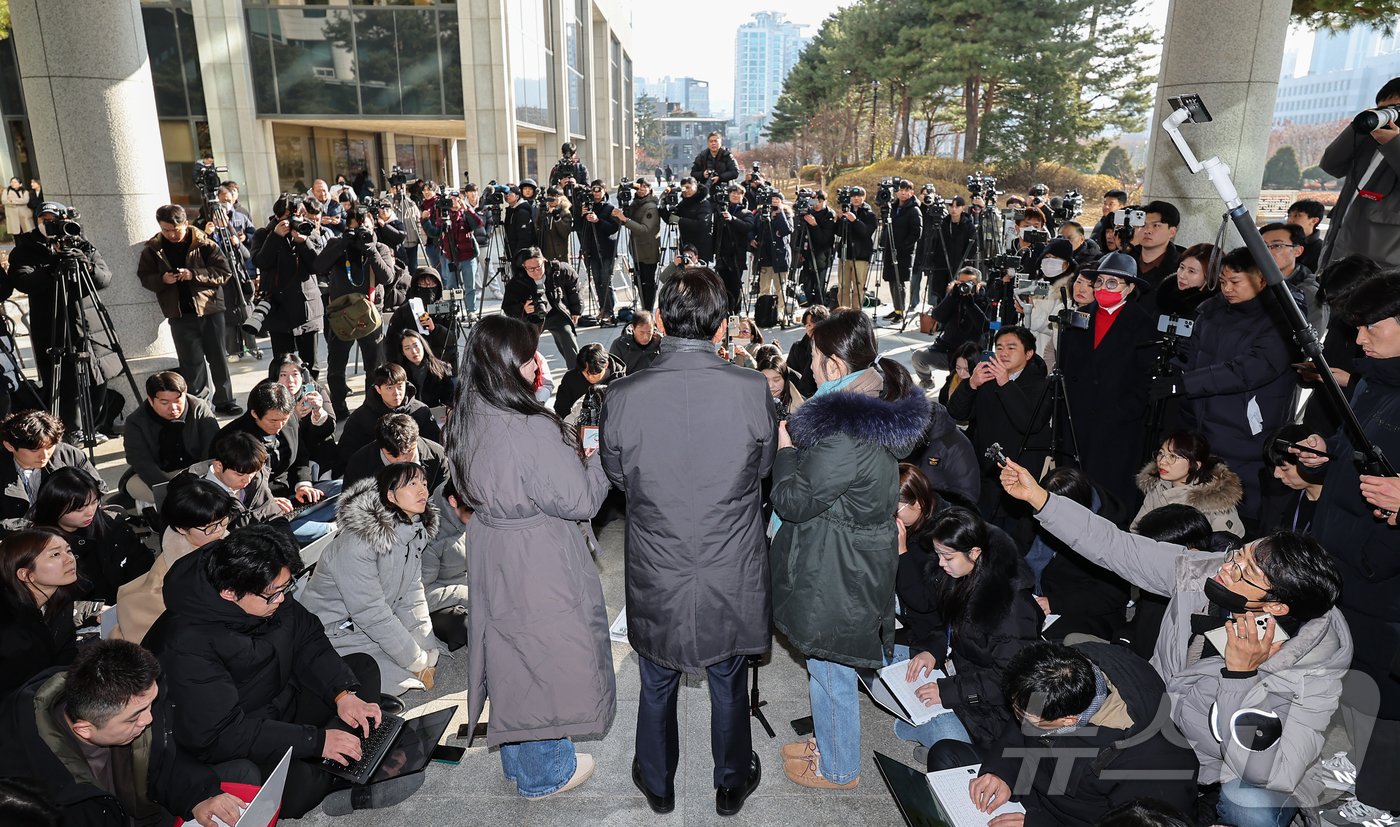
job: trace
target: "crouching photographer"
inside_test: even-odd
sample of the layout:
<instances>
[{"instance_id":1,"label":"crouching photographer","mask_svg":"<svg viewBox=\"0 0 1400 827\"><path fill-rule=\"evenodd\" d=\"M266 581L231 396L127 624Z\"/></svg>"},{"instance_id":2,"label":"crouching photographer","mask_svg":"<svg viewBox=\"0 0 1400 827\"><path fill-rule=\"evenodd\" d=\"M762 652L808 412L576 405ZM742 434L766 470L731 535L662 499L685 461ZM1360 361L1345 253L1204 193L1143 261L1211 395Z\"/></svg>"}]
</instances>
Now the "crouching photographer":
<instances>
[{"instance_id":1,"label":"crouching photographer","mask_svg":"<svg viewBox=\"0 0 1400 827\"><path fill-rule=\"evenodd\" d=\"M343 419L350 413L346 400L349 390L346 378L346 368L352 345L358 345L363 370L367 376L383 362L383 331L382 316L385 288L395 281L395 261L392 248L376 240L375 217L371 213L357 210L349 216L345 233L330 239L316 260L315 269L329 280L326 335L328 358L328 387L336 417Z\"/></svg>"},{"instance_id":2,"label":"crouching photographer","mask_svg":"<svg viewBox=\"0 0 1400 827\"><path fill-rule=\"evenodd\" d=\"M546 259L539 248L533 247L519 253L512 277L505 287L501 308L504 315L523 320L535 330L536 335L547 329L553 338L565 365L574 365L578 352L575 326L582 311L578 273L567 263Z\"/></svg>"},{"instance_id":3,"label":"crouching photographer","mask_svg":"<svg viewBox=\"0 0 1400 827\"><path fill-rule=\"evenodd\" d=\"M920 385L926 390L933 388L932 370L951 370L950 354L957 352L965 343L979 339L989 320L989 306L980 271L972 267L965 267L958 271L956 279L948 284L945 296L935 309L933 314L939 325L939 332L935 340L929 347L913 352L912 363Z\"/></svg>"},{"instance_id":4,"label":"crouching photographer","mask_svg":"<svg viewBox=\"0 0 1400 827\"><path fill-rule=\"evenodd\" d=\"M331 233L307 218L302 196L286 193L274 203L273 216L268 225L255 232L253 239L254 257L260 276L260 292L244 328L270 336L272 354L297 353L314 377L319 375L316 357L318 336L324 329L324 305L317 277L316 260L326 246Z\"/></svg>"}]
</instances>

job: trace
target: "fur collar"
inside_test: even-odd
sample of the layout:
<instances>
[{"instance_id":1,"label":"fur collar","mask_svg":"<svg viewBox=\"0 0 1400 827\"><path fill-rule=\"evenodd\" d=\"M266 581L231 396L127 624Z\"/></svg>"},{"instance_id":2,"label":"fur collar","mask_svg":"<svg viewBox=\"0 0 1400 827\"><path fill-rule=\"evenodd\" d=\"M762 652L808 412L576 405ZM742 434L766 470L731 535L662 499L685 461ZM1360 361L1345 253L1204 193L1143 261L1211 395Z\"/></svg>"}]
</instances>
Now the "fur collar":
<instances>
[{"instance_id":1,"label":"fur collar","mask_svg":"<svg viewBox=\"0 0 1400 827\"><path fill-rule=\"evenodd\" d=\"M1243 498L1243 487L1240 478L1221 461L1205 481L1187 486L1185 503L1207 514L1227 511L1236 507ZM1162 483L1158 476L1156 462L1149 462L1139 473L1136 481L1140 490L1146 494Z\"/></svg>"},{"instance_id":2,"label":"fur collar","mask_svg":"<svg viewBox=\"0 0 1400 827\"><path fill-rule=\"evenodd\" d=\"M397 528L403 524L390 508L380 502L375 479L371 477L356 482L344 492L336 510L337 523L341 529L353 533L372 545L382 554L391 551L398 543L396 536ZM437 509L430 498L428 508L421 518L429 539L437 535L439 515Z\"/></svg>"},{"instance_id":3,"label":"fur collar","mask_svg":"<svg viewBox=\"0 0 1400 827\"><path fill-rule=\"evenodd\" d=\"M880 446L901 457L907 454L922 438L930 420L931 402L921 389L915 387L902 398L892 402L855 392L840 391L815 395L792 413L787 425L795 446L807 449L827 436L843 433L855 439Z\"/></svg>"}]
</instances>

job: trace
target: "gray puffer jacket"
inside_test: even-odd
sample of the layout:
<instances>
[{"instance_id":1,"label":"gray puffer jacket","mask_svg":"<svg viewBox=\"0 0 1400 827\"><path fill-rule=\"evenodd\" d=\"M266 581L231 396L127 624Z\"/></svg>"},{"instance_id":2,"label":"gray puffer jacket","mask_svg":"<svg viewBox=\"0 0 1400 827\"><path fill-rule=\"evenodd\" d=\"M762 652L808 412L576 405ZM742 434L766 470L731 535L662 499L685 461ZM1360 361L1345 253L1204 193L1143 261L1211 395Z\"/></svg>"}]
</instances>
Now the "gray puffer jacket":
<instances>
[{"instance_id":1,"label":"gray puffer jacket","mask_svg":"<svg viewBox=\"0 0 1400 827\"><path fill-rule=\"evenodd\" d=\"M466 527L440 490L431 498L440 516L440 529L424 550L422 557L422 576L429 612L459 606L468 606Z\"/></svg>"},{"instance_id":2,"label":"gray puffer jacket","mask_svg":"<svg viewBox=\"0 0 1400 827\"><path fill-rule=\"evenodd\" d=\"M1326 727L1339 704L1343 677L1352 659L1352 638L1340 611L1334 607L1321 617L1308 621L1254 674L1247 677L1223 677L1224 658L1215 655L1187 664L1193 615L1208 611L1203 583L1222 568L1224 554L1197 551L1124 532L1102 517L1064 497L1052 495L1036 516L1043 528L1089 560L1112 571L1143 589L1170 599L1151 663L1164 678L1173 709L1172 718L1191 743L1201 763L1201 780L1205 783L1238 778L1279 791L1295 791L1300 801L1318 791L1303 789L1306 770L1320 758ZM1282 736L1268 749L1252 753L1234 739L1230 722L1235 711L1250 708L1279 716L1283 724Z\"/></svg>"},{"instance_id":3,"label":"gray puffer jacket","mask_svg":"<svg viewBox=\"0 0 1400 827\"><path fill-rule=\"evenodd\" d=\"M352 485L342 497L337 509L338 533L320 559L300 602L318 617L337 654L365 653L374 657L380 668L382 686L391 694L395 688L417 688L414 673L429 666L430 651L444 648L433 635L422 578L422 555L429 542L438 532L438 512L431 503L421 518L405 524L395 511L381 503L374 479L366 479Z\"/></svg>"}]
</instances>

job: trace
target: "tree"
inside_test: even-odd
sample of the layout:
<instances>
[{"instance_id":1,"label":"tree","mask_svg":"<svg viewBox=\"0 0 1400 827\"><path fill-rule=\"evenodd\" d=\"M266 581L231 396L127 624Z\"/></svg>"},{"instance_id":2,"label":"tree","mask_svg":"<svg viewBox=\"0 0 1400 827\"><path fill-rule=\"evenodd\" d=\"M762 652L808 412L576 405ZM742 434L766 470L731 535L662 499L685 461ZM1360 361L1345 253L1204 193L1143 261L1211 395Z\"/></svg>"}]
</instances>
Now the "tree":
<instances>
[{"instance_id":1,"label":"tree","mask_svg":"<svg viewBox=\"0 0 1400 827\"><path fill-rule=\"evenodd\" d=\"M1271 130L1267 154L1271 156L1284 146L1292 146L1296 153L1300 166L1307 167L1318 163L1324 151L1339 134L1349 126L1349 119L1341 119L1328 123L1304 124L1287 121Z\"/></svg>"},{"instance_id":2,"label":"tree","mask_svg":"<svg viewBox=\"0 0 1400 827\"><path fill-rule=\"evenodd\" d=\"M1293 0L1291 13L1295 20L1316 29L1339 31L1358 25L1374 25L1388 35L1394 32L1396 19L1400 17L1400 0L1368 0L1364 3L1353 0Z\"/></svg>"},{"instance_id":3,"label":"tree","mask_svg":"<svg viewBox=\"0 0 1400 827\"><path fill-rule=\"evenodd\" d=\"M663 138L663 128L658 116L662 103L654 98L644 93L636 97L634 118L637 161L649 169L659 164L666 156Z\"/></svg>"},{"instance_id":4,"label":"tree","mask_svg":"<svg viewBox=\"0 0 1400 827\"><path fill-rule=\"evenodd\" d=\"M1302 185L1302 175L1295 150L1290 146L1283 146L1266 163L1263 174L1263 187L1267 189L1296 189Z\"/></svg>"},{"instance_id":5,"label":"tree","mask_svg":"<svg viewBox=\"0 0 1400 827\"><path fill-rule=\"evenodd\" d=\"M1107 151L1099 170L1099 174L1111 176L1121 182L1127 183L1135 180L1137 176L1128 153L1122 146L1116 144Z\"/></svg>"}]
</instances>

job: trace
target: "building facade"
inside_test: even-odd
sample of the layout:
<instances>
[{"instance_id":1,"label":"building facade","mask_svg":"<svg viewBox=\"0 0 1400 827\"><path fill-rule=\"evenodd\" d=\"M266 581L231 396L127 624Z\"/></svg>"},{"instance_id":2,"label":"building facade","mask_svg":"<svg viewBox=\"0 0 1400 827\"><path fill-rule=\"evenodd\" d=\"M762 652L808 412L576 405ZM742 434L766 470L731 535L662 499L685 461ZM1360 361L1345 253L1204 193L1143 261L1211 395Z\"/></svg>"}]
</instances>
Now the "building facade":
<instances>
[{"instance_id":1,"label":"building facade","mask_svg":"<svg viewBox=\"0 0 1400 827\"><path fill-rule=\"evenodd\" d=\"M784 15L772 12L756 12L750 21L739 26L735 40L735 68L734 121L738 131L737 148L753 148L763 141L762 135L782 91L786 77L796 63L807 40L801 36L802 25L786 21Z\"/></svg>"},{"instance_id":2,"label":"building facade","mask_svg":"<svg viewBox=\"0 0 1400 827\"><path fill-rule=\"evenodd\" d=\"M367 172L378 190L394 166L449 184L547 177L564 141L574 141L593 175L611 180L631 174L633 153L633 85L627 0L177 0L139 0L171 200L184 204L198 200L190 169L200 154L210 152L243 187L243 199L261 216L280 192L306 189L314 179ZM0 159L14 174L37 175L13 50L9 38L0 41L0 118L6 137Z\"/></svg>"},{"instance_id":3,"label":"building facade","mask_svg":"<svg viewBox=\"0 0 1400 827\"><path fill-rule=\"evenodd\" d=\"M661 113L668 112L668 104L676 104L680 111L692 113L697 117L706 118L711 117L709 86L709 82L690 77L672 78L668 76L651 82L638 77L637 82L638 96L645 94L657 102L657 111Z\"/></svg>"},{"instance_id":4,"label":"building facade","mask_svg":"<svg viewBox=\"0 0 1400 827\"><path fill-rule=\"evenodd\" d=\"M665 152L664 164L671 169L676 180L689 174L692 162L707 146L707 136L712 132L725 133L728 122L722 119L682 116L676 115L658 119L662 127L662 135Z\"/></svg>"},{"instance_id":5,"label":"building facade","mask_svg":"<svg viewBox=\"0 0 1400 827\"><path fill-rule=\"evenodd\" d=\"M1279 85L1272 123L1277 127L1289 122L1297 124L1324 124L1351 119L1360 111L1374 106L1376 92L1390 79L1400 75L1400 34L1388 35L1373 27L1359 26L1343 32L1316 34L1306 73L1295 76L1296 67L1286 64Z\"/></svg>"}]
</instances>

